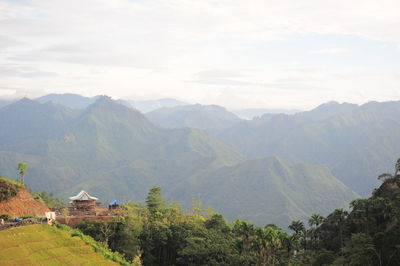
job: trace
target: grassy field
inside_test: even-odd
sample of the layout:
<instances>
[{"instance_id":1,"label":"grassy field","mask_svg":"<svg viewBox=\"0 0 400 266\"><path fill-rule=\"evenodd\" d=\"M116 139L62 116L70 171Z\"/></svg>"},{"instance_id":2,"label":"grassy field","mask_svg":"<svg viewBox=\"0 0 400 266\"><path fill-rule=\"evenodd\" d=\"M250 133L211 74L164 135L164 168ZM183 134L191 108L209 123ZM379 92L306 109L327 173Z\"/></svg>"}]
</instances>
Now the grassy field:
<instances>
[{"instance_id":1,"label":"grassy field","mask_svg":"<svg viewBox=\"0 0 400 266\"><path fill-rule=\"evenodd\" d=\"M48 225L31 225L0 231L0 265L120 265L107 259L101 253L96 253L91 246L78 237L72 237L70 233Z\"/></svg>"}]
</instances>

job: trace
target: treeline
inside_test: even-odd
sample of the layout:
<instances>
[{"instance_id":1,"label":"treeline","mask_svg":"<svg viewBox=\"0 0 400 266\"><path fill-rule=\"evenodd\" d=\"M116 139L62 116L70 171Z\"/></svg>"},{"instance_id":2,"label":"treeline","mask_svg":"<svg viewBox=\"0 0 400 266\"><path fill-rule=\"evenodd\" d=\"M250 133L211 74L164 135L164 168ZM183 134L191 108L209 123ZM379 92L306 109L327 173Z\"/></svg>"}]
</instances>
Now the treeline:
<instances>
[{"instance_id":1,"label":"treeline","mask_svg":"<svg viewBox=\"0 0 400 266\"><path fill-rule=\"evenodd\" d=\"M107 223L99 221L86 221L79 224L78 229L99 241L107 243L111 249L124 255L127 260L142 261L143 265L361 265L400 265L400 187L400 160L393 175L385 174L380 177L383 182L379 188L374 190L372 197L368 199L357 199L350 203L351 211L337 209L326 217L314 213L309 219L306 226L302 221L293 221L288 228L294 232L290 234L271 224L261 228L249 222L238 220L228 224L224 217L207 209L201 209L199 203L195 201L189 213L185 214L180 204L164 202L160 188L154 187L149 191L145 207L131 202L124 207L124 213L115 220Z\"/></svg>"}]
</instances>

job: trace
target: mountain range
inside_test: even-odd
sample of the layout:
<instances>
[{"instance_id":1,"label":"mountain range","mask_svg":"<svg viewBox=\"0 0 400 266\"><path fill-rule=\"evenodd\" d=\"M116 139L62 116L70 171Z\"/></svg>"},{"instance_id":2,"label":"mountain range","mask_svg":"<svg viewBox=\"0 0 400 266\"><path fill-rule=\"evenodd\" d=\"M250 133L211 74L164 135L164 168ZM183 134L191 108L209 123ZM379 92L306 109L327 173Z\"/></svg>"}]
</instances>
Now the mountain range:
<instances>
[{"instance_id":1,"label":"mountain range","mask_svg":"<svg viewBox=\"0 0 400 266\"><path fill-rule=\"evenodd\" d=\"M400 102L386 102L382 103L372 102L362 105L342 104L331 102L322 105L313 110L292 115L266 115L250 121L243 121L224 131L219 138L235 147L248 158L262 158L268 156L277 155L291 162L303 162L327 166L337 178L361 195L367 195L378 184L377 176L388 169L393 169L392 162L399 158L400 144L400 123L398 119L400 115Z\"/></svg>"},{"instance_id":2,"label":"mountain range","mask_svg":"<svg viewBox=\"0 0 400 266\"><path fill-rule=\"evenodd\" d=\"M224 130L231 127L241 121L236 115L228 111L224 107L213 105L203 105L198 104L194 105L189 105L170 107L163 107L148 113L146 113L146 117L153 123L164 128L180 128L185 127L196 128L204 130L211 134L215 135L222 132Z\"/></svg>"},{"instance_id":3,"label":"mountain range","mask_svg":"<svg viewBox=\"0 0 400 266\"><path fill-rule=\"evenodd\" d=\"M220 132L218 136L227 136L228 143L222 138L218 139L201 129L184 127L165 129L153 124L140 112L102 95L84 109L74 109L48 101L42 103L28 99L24 99L0 108L0 174L13 178L16 174L16 166L19 161L27 161L29 165L26 181L34 190L44 190L66 198L83 189L106 202L111 199L143 201L149 188L153 186L161 186L167 198L171 197L182 203L187 203L192 196L199 199L206 205L211 205L231 219L244 218L261 225L272 221L285 226L292 219L301 219L314 212L325 214L337 207L345 207L347 202L358 195L336 178L328 167L299 162L293 162L281 156L253 156L246 151L240 143L234 143L233 138L238 127L256 122L239 120ZM216 111L228 112L222 108L213 107ZM305 120L309 118L295 118Z\"/></svg>"}]
</instances>

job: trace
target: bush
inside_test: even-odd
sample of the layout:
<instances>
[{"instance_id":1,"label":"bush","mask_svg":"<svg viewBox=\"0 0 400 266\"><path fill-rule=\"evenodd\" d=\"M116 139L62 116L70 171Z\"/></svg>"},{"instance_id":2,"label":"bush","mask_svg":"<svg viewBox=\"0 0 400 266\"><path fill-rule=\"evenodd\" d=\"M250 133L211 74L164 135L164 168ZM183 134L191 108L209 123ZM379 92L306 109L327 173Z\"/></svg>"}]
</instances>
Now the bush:
<instances>
[{"instance_id":1,"label":"bush","mask_svg":"<svg viewBox=\"0 0 400 266\"><path fill-rule=\"evenodd\" d=\"M16 181L12 182L12 181L2 177L0 177L0 202L9 200L11 198L17 195L18 192L21 186L18 185Z\"/></svg>"},{"instance_id":2,"label":"bush","mask_svg":"<svg viewBox=\"0 0 400 266\"><path fill-rule=\"evenodd\" d=\"M5 221L11 221L13 217L11 215L7 214L1 214L0 217L0 219L3 219Z\"/></svg>"}]
</instances>

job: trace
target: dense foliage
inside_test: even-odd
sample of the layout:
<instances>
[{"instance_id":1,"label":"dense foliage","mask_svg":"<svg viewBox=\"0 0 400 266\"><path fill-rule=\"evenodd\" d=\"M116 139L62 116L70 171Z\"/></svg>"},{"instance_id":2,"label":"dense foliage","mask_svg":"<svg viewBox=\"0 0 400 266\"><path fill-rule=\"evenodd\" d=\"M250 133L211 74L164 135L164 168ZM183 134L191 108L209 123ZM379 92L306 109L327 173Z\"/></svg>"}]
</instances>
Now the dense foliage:
<instances>
[{"instance_id":1,"label":"dense foliage","mask_svg":"<svg viewBox=\"0 0 400 266\"><path fill-rule=\"evenodd\" d=\"M337 209L325 218L315 215L311 216L309 222L310 228L306 229L301 221L294 221L290 227L295 233L294 234L300 241L299 252L296 259L300 264L309 265L358 265L362 266L373 265L400 265L400 175L398 175L398 164L396 164L396 175L384 174L379 177L383 182L381 186L373 191L372 197L365 199L359 199L355 200L350 203L351 210L347 211L342 209Z\"/></svg>"},{"instance_id":2,"label":"dense foliage","mask_svg":"<svg viewBox=\"0 0 400 266\"><path fill-rule=\"evenodd\" d=\"M146 202L146 206L142 206L132 203L125 207L125 215L108 223L100 221L83 221L77 226L81 231L99 241L107 242L111 249L125 255L126 259L131 260L140 255L144 265L251 265L284 264L293 259L294 251L293 247L295 239L272 224L265 227L258 227L249 222L237 220L232 224L228 224L222 216L214 213L209 209L202 209L200 204L196 201L193 202L190 212L186 215L181 206L175 203L165 203L162 197L160 188L152 188L149 192Z\"/></svg>"},{"instance_id":3,"label":"dense foliage","mask_svg":"<svg viewBox=\"0 0 400 266\"><path fill-rule=\"evenodd\" d=\"M107 243L111 249L124 255L127 260L141 257L144 265L338 265L400 265L400 175L386 175L382 185L374 191L372 197L365 199L357 199L350 203L351 210L337 209L326 217L316 214L311 215L308 220L308 227L300 220L293 221L289 227L293 234L288 233L272 224L260 228L247 221L237 220L230 224L220 214L216 214L208 209L202 209L195 200L189 213L185 214L180 204L164 202L159 187L150 188L145 207L131 202L125 208L125 214L110 222L92 221L85 221L79 224L78 228L95 239Z\"/></svg>"}]
</instances>

